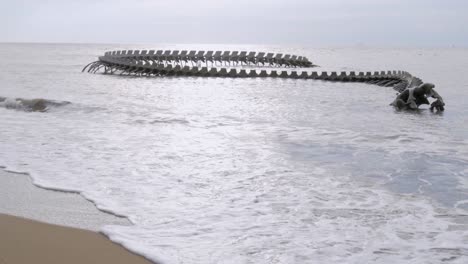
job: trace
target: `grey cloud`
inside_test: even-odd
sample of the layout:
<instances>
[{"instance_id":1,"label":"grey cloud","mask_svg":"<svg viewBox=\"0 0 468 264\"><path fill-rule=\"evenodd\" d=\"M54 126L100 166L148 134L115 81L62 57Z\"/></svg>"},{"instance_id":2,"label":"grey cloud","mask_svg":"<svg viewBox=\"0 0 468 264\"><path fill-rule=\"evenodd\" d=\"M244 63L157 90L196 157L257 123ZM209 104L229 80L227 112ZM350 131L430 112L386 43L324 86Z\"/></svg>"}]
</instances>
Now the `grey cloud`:
<instances>
[{"instance_id":1,"label":"grey cloud","mask_svg":"<svg viewBox=\"0 0 468 264\"><path fill-rule=\"evenodd\" d=\"M163 0L156 1L144 0L130 1L126 0L112 1L108 0L82 1L59 0L39 1L25 0L21 1L1 1L0 22L4 25L0 29L0 41L63 42L95 42L108 43L112 42L129 43L135 42L168 43L237 43L323 45L351 45L359 43L371 45L455 45L466 46L468 42L468 31L465 26L468 22L464 13L468 8L468 2L459 0L444 1L438 0L391 1L359 0L256 0L203 0L195 1L173 0L169 1Z\"/></svg>"}]
</instances>

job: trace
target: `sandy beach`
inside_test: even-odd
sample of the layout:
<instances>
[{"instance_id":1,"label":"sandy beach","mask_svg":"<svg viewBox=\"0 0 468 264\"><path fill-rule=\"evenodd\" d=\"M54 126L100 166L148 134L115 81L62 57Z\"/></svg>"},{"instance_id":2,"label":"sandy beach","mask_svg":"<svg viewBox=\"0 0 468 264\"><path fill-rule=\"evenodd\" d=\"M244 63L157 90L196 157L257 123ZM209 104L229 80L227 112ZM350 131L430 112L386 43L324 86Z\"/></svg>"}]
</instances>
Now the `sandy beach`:
<instances>
[{"instance_id":1,"label":"sandy beach","mask_svg":"<svg viewBox=\"0 0 468 264\"><path fill-rule=\"evenodd\" d=\"M71 264L76 263L127 263L151 263L142 257L131 253L122 247L113 243L102 234L90 231L48 224L22 218L0 214L0 264L38 263L40 264L67 263Z\"/></svg>"},{"instance_id":2,"label":"sandy beach","mask_svg":"<svg viewBox=\"0 0 468 264\"><path fill-rule=\"evenodd\" d=\"M130 223L126 218L118 217L99 211L93 204L77 194L47 190L34 186L28 175L8 172L0 169L0 264L45 263L43 264L65 263L151 263L143 257L133 254L121 246L112 242L105 236L97 231L104 225L129 225Z\"/></svg>"}]
</instances>

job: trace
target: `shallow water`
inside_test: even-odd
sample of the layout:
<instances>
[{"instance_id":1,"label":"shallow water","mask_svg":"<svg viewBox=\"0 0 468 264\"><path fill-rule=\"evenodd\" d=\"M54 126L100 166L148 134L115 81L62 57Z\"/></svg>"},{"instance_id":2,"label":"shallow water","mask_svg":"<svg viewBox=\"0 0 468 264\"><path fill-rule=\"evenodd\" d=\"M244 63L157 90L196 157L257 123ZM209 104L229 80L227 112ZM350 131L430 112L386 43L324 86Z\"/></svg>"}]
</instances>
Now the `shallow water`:
<instances>
[{"instance_id":1,"label":"shallow water","mask_svg":"<svg viewBox=\"0 0 468 264\"><path fill-rule=\"evenodd\" d=\"M426 109L412 113L395 111L388 105L396 94L392 89L357 83L336 83L306 80L198 78L188 77L142 78L81 73L81 68L108 49L137 49L139 45L80 45L0 44L0 54L5 62L0 65L0 96L10 98L43 98L72 104L51 106L43 113L0 107L0 164L17 171L29 172L38 185L67 190L77 190L101 208L130 218L135 226L105 226L102 230L114 240L147 257L167 263L389 263L393 262L436 263L449 260L453 263L466 263L468 256L468 111L467 97L468 77L462 72L468 67L468 49L388 49L366 48L318 49L294 47L238 46L184 46L188 48L279 51L304 55L322 67L317 70L354 71L404 70L433 83L447 103L446 113L434 114ZM174 45L155 48L182 48Z\"/></svg>"},{"instance_id":2,"label":"shallow water","mask_svg":"<svg viewBox=\"0 0 468 264\"><path fill-rule=\"evenodd\" d=\"M99 231L103 225L130 225L129 221L125 218L120 218L113 215L102 212L95 207L93 203L84 199L83 197L76 193L53 191L37 187L33 185L29 176L21 174L8 172L0 168L0 184L1 188L0 195L0 214L12 215L57 225L61 225L95 231Z\"/></svg>"}]
</instances>

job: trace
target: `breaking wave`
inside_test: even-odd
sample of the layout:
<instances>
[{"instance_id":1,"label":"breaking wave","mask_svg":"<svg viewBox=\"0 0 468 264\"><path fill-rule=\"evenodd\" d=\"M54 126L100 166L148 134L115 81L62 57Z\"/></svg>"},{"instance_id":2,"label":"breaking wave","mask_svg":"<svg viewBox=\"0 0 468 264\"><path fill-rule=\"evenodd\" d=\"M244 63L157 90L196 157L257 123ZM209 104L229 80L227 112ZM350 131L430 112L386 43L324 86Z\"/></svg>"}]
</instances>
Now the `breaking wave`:
<instances>
[{"instance_id":1,"label":"breaking wave","mask_svg":"<svg viewBox=\"0 0 468 264\"><path fill-rule=\"evenodd\" d=\"M30 112L46 112L52 108L57 107L63 106L71 103L67 101L61 101L44 99L40 98L33 99L15 98L4 97L0 97L0 107L8 109L12 109L21 111Z\"/></svg>"}]
</instances>

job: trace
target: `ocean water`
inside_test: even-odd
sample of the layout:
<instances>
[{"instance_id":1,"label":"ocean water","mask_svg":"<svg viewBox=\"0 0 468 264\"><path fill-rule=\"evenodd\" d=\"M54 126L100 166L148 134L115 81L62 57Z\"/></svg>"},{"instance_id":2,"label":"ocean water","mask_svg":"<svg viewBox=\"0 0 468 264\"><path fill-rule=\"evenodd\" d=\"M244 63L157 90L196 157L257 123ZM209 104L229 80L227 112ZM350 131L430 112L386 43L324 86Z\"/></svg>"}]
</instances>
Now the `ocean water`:
<instances>
[{"instance_id":1,"label":"ocean water","mask_svg":"<svg viewBox=\"0 0 468 264\"><path fill-rule=\"evenodd\" d=\"M468 263L468 96L468 49L341 48L323 49L300 47L209 45L112 45L0 44L0 97L6 98L0 105L0 165L16 171L29 173L38 186L79 192L103 210L128 217L134 226L104 226L101 230L113 240L136 252L162 263ZM174 77L150 78L81 73L81 68L109 49L183 49L278 51L303 55L322 67L314 70L358 71L405 70L436 85L436 89L446 100L446 111L439 114L431 113L426 107L416 112L398 112L387 105L396 97L393 89L357 83L342 83L307 80ZM55 100L45 112L29 112L27 106L16 104L13 98Z\"/></svg>"}]
</instances>

